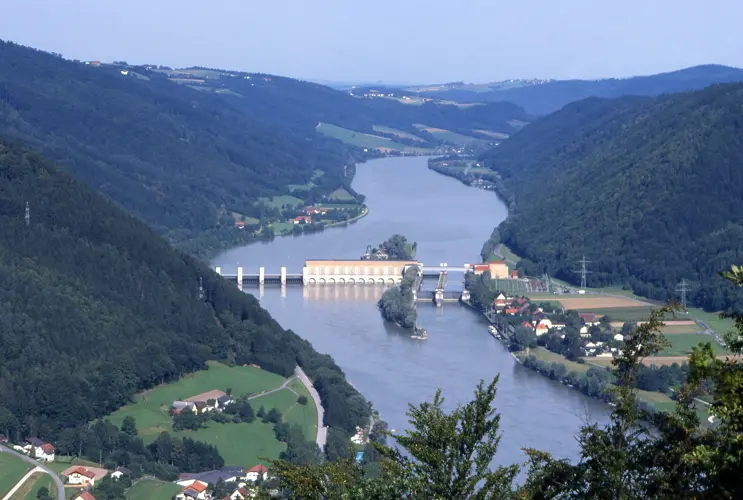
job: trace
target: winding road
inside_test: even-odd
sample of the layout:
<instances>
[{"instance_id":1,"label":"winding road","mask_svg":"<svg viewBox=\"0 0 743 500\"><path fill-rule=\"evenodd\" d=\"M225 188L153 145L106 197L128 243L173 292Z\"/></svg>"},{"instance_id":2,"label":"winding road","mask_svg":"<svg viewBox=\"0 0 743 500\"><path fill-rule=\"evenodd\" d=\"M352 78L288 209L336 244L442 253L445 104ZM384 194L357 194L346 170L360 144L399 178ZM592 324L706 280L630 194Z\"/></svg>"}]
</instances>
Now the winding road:
<instances>
[{"instance_id":1,"label":"winding road","mask_svg":"<svg viewBox=\"0 0 743 500\"><path fill-rule=\"evenodd\" d=\"M8 453L16 456L22 460L30 464L35 466L32 470L28 472L2 500L7 500L15 493L17 489L21 487L26 480L32 475L37 472L43 472L50 475L55 483L57 490L57 496L58 500L65 500L65 493L64 486L60 478L49 468L24 454L15 451L1 445L0 446L0 453Z\"/></svg>"},{"instance_id":2,"label":"winding road","mask_svg":"<svg viewBox=\"0 0 743 500\"><path fill-rule=\"evenodd\" d=\"M324 426L324 411L319 394L314 387L311 381L304 372L298 365L295 369L295 373L300 380L305 386L311 395L317 409L317 435L316 440L318 447L322 450L324 450L327 438L327 427Z\"/></svg>"}]
</instances>

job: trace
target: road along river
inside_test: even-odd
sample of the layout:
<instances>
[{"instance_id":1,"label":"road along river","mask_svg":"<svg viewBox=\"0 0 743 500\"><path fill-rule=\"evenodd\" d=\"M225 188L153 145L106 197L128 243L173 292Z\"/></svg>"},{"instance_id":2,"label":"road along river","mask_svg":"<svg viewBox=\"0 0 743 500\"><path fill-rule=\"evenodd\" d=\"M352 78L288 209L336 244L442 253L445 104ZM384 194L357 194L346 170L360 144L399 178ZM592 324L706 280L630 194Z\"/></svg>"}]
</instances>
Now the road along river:
<instances>
[{"instance_id":1,"label":"road along river","mask_svg":"<svg viewBox=\"0 0 743 500\"><path fill-rule=\"evenodd\" d=\"M470 399L478 381L500 375L496 405L501 415L502 439L496 462L504 465L525 460L522 448L531 447L550 452L559 457L575 458L578 452L575 434L586 419L606 421L608 407L519 365L507 350L487 333L485 320L469 308L449 303L440 308L425 304L419 305L419 321L430 332L428 341L410 340L410 333L384 322L374 304L384 288L361 285L288 286L284 297L278 288L266 287L260 302L280 323L311 342L317 351L332 355L354 385L369 399L393 429L404 430L408 424L405 413L409 404L432 399L438 387L442 389L447 408ZM254 274L261 265L274 274L285 264L289 273L301 273L305 258L359 258L368 244L378 244L396 232L419 244L416 258L429 266L445 262L452 266L479 262L479 250L495 226L507 216L507 208L492 192L471 188L428 169L426 157L377 159L358 166L353 188L366 196L370 214L355 224L310 235L284 237L235 249L218 256L212 264L230 273L239 264ZM260 294L257 288L246 287L246 293Z\"/></svg>"}]
</instances>

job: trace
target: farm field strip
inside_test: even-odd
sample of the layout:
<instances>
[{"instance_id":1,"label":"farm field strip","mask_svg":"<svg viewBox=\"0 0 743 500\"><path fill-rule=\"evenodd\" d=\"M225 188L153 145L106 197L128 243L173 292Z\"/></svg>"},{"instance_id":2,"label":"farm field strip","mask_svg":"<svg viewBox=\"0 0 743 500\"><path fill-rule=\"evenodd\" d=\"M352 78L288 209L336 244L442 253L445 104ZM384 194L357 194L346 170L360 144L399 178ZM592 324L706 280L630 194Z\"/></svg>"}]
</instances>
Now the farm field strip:
<instances>
[{"instance_id":1,"label":"farm field strip","mask_svg":"<svg viewBox=\"0 0 743 500\"><path fill-rule=\"evenodd\" d=\"M9 453L4 453L0 453L0 498L4 497L31 468L33 467L19 458Z\"/></svg>"},{"instance_id":2,"label":"farm field strip","mask_svg":"<svg viewBox=\"0 0 743 500\"><path fill-rule=\"evenodd\" d=\"M603 296L599 297L589 296L581 297L559 297L558 299L563 305L564 309L577 310L588 310L617 309L637 308L641 307L646 308L650 307L649 303L644 302L622 297Z\"/></svg>"}]
</instances>

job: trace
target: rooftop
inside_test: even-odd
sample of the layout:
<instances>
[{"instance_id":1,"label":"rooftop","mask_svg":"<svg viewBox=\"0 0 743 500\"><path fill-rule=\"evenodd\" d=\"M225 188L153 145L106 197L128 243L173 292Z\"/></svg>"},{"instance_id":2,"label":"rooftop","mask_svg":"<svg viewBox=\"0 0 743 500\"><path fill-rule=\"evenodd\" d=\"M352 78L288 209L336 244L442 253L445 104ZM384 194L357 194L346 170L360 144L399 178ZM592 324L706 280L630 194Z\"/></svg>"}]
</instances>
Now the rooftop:
<instances>
[{"instance_id":1,"label":"rooftop","mask_svg":"<svg viewBox=\"0 0 743 500\"><path fill-rule=\"evenodd\" d=\"M207 392L196 395L186 399L185 402L205 402L210 399L216 400L221 397L226 395L225 391L217 390L212 390Z\"/></svg>"}]
</instances>

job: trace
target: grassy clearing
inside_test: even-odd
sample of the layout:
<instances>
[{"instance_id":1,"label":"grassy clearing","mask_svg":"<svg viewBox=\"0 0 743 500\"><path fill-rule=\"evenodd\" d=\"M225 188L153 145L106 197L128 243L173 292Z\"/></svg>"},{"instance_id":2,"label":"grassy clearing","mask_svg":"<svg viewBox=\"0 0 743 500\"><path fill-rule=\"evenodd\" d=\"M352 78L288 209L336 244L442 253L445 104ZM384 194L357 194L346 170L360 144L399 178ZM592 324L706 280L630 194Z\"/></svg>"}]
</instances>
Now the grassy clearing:
<instances>
[{"instance_id":1,"label":"grassy clearing","mask_svg":"<svg viewBox=\"0 0 743 500\"><path fill-rule=\"evenodd\" d=\"M709 342L717 355L723 355L729 352L715 341L713 336L702 334L669 334L665 337L670 341L671 346L663 350L660 354L667 356L682 356L691 352L692 347L696 347L700 342L704 343Z\"/></svg>"},{"instance_id":2,"label":"grassy clearing","mask_svg":"<svg viewBox=\"0 0 743 500\"><path fill-rule=\"evenodd\" d=\"M509 134L493 131L482 129L475 129L473 131L492 138L497 139L505 139L509 138Z\"/></svg>"},{"instance_id":3,"label":"grassy clearing","mask_svg":"<svg viewBox=\"0 0 743 500\"><path fill-rule=\"evenodd\" d=\"M272 207L280 209L283 205L290 206L301 206L305 203L303 200L294 196L288 195L281 195L279 196L275 196L271 198L259 198L259 201L261 201Z\"/></svg>"},{"instance_id":4,"label":"grassy clearing","mask_svg":"<svg viewBox=\"0 0 743 500\"><path fill-rule=\"evenodd\" d=\"M457 145L462 144L482 144L487 142L483 140L471 137L448 130L429 126L421 124L414 124L414 126L431 134L437 140Z\"/></svg>"},{"instance_id":5,"label":"grassy clearing","mask_svg":"<svg viewBox=\"0 0 743 500\"><path fill-rule=\"evenodd\" d=\"M179 485L172 483L146 479L148 480L142 480L127 490L125 494L127 500L169 500L179 493L181 489Z\"/></svg>"},{"instance_id":6,"label":"grassy clearing","mask_svg":"<svg viewBox=\"0 0 743 500\"><path fill-rule=\"evenodd\" d=\"M219 424L211 421L207 427L194 431L172 432L170 434L181 438L185 437L206 442L216 446L223 457L227 466L245 466L250 467L259 463L259 457L274 459L278 458L280 452L286 449L286 445L276 440L273 429L273 424L265 424L258 419L249 424L243 423ZM153 441L156 436L152 436L147 442Z\"/></svg>"},{"instance_id":7,"label":"grassy clearing","mask_svg":"<svg viewBox=\"0 0 743 500\"><path fill-rule=\"evenodd\" d=\"M509 260L518 263L521 259L521 257L515 254L509 247L504 244L502 244L500 248L503 256L506 260Z\"/></svg>"},{"instance_id":8,"label":"grassy clearing","mask_svg":"<svg viewBox=\"0 0 743 500\"><path fill-rule=\"evenodd\" d=\"M393 141L385 137L359 132L325 123L321 123L316 127L316 131L324 135L340 140L345 143L356 147L372 149L380 149L380 148L399 151L411 150L415 149Z\"/></svg>"},{"instance_id":9,"label":"grassy clearing","mask_svg":"<svg viewBox=\"0 0 743 500\"><path fill-rule=\"evenodd\" d=\"M727 318L720 318L718 313L710 313L697 308L688 308L688 316L702 321L719 334L723 334L734 329L734 320Z\"/></svg>"},{"instance_id":10,"label":"grassy clearing","mask_svg":"<svg viewBox=\"0 0 743 500\"><path fill-rule=\"evenodd\" d=\"M529 354L534 355L537 359L548 363L555 362L564 364L569 371L573 371L581 374L587 372L591 366L587 364L582 364L568 360L564 357L541 347L534 349L530 349Z\"/></svg>"},{"instance_id":11,"label":"grassy clearing","mask_svg":"<svg viewBox=\"0 0 743 500\"><path fill-rule=\"evenodd\" d=\"M290 222L279 222L269 225L274 231L277 235L288 233L292 231L294 224Z\"/></svg>"},{"instance_id":12,"label":"grassy clearing","mask_svg":"<svg viewBox=\"0 0 743 500\"><path fill-rule=\"evenodd\" d=\"M20 479L24 476L26 472L32 468L30 464L28 464L19 458L8 453L0 453L0 498L2 498L7 492L13 488Z\"/></svg>"},{"instance_id":13,"label":"grassy clearing","mask_svg":"<svg viewBox=\"0 0 743 500\"><path fill-rule=\"evenodd\" d=\"M316 205L318 208L337 209L341 210L348 209L359 209L364 206L360 204L353 204L335 203L337 204L329 203L321 203Z\"/></svg>"},{"instance_id":14,"label":"grassy clearing","mask_svg":"<svg viewBox=\"0 0 743 500\"><path fill-rule=\"evenodd\" d=\"M52 495L56 489L53 479L47 473L37 473L24 484L23 488L14 495L13 499L36 500L39 490L45 487Z\"/></svg>"},{"instance_id":15,"label":"grassy clearing","mask_svg":"<svg viewBox=\"0 0 743 500\"><path fill-rule=\"evenodd\" d=\"M374 131L395 135L402 138L419 142L425 142L425 140L411 133L392 128L390 127L374 125L373 128Z\"/></svg>"},{"instance_id":16,"label":"grassy clearing","mask_svg":"<svg viewBox=\"0 0 743 500\"><path fill-rule=\"evenodd\" d=\"M309 182L305 184L292 184L288 185L288 189L292 192L297 191L308 191L313 188L317 185L314 181L315 181L324 175L324 171L320 169L313 170L313 174Z\"/></svg>"},{"instance_id":17,"label":"grassy clearing","mask_svg":"<svg viewBox=\"0 0 743 500\"><path fill-rule=\"evenodd\" d=\"M345 188L339 188L331 193L327 198L331 200L342 201L350 201L355 199Z\"/></svg>"},{"instance_id":18,"label":"grassy clearing","mask_svg":"<svg viewBox=\"0 0 743 500\"><path fill-rule=\"evenodd\" d=\"M161 431L171 431L172 423L168 411L173 401L180 400L215 389L225 390L231 387L235 396L278 388L285 381L282 377L254 367L229 367L220 363L210 362L209 369L191 374L173 383L164 385L137 395L134 402L114 412L109 418L115 425L120 425L126 416L135 417L140 435L154 439Z\"/></svg>"}]
</instances>

